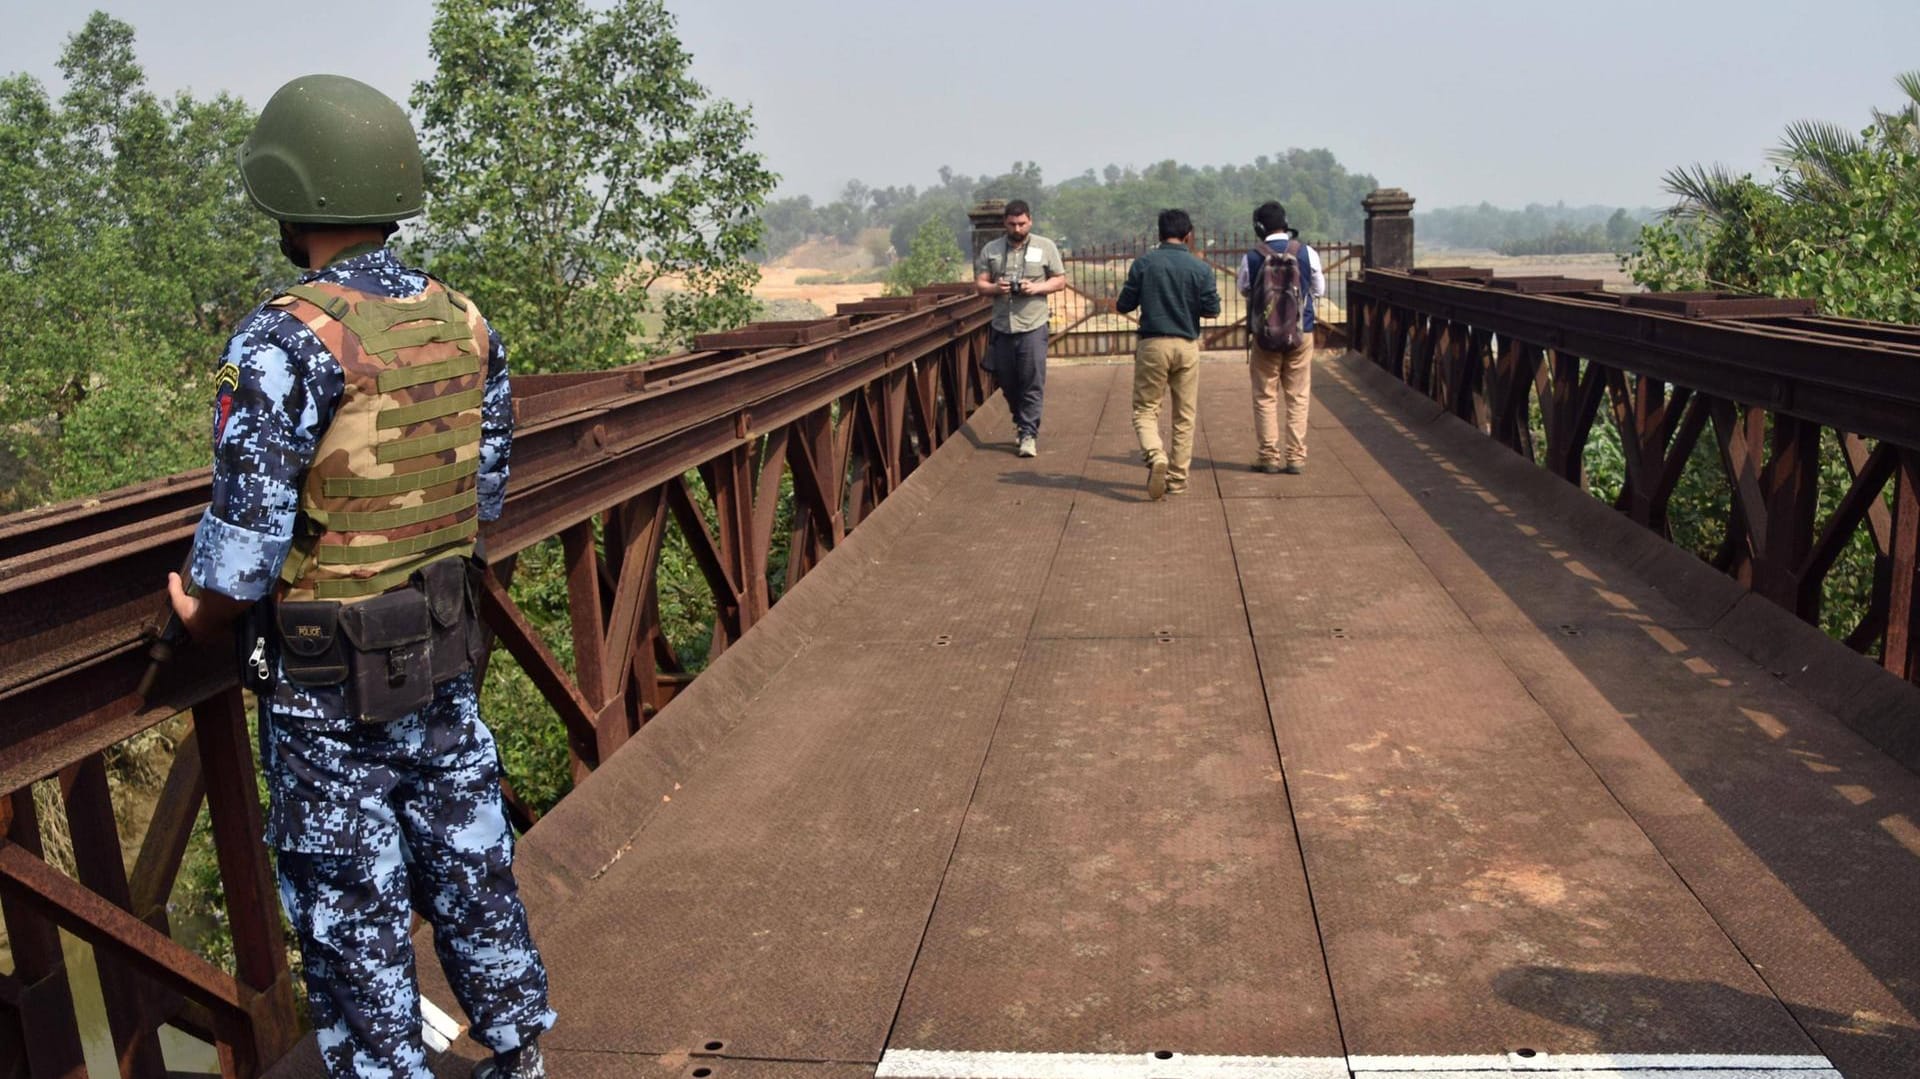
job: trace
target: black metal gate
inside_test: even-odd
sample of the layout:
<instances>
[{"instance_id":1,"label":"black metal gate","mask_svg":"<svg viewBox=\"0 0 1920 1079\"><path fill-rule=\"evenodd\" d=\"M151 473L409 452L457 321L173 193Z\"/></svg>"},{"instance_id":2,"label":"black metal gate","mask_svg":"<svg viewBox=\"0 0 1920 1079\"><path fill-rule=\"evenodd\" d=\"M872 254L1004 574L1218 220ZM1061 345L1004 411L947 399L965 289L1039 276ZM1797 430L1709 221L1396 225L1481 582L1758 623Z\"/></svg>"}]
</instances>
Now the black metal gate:
<instances>
[{"instance_id":1,"label":"black metal gate","mask_svg":"<svg viewBox=\"0 0 1920 1079\"><path fill-rule=\"evenodd\" d=\"M1130 354L1136 346L1137 318L1117 313L1114 305L1133 261L1156 243L1145 237L1128 242L1075 248L1062 254L1071 287L1051 296L1049 357L1073 357ZM1223 303L1220 316L1202 322L1202 348L1210 350L1240 350L1246 348L1245 305L1236 285L1239 262L1254 243L1250 232L1195 232L1194 251L1214 269ZM1346 285L1360 270L1365 245L1359 243L1307 241L1320 256L1326 280L1325 293L1316 304L1316 321L1341 330L1346 324Z\"/></svg>"}]
</instances>

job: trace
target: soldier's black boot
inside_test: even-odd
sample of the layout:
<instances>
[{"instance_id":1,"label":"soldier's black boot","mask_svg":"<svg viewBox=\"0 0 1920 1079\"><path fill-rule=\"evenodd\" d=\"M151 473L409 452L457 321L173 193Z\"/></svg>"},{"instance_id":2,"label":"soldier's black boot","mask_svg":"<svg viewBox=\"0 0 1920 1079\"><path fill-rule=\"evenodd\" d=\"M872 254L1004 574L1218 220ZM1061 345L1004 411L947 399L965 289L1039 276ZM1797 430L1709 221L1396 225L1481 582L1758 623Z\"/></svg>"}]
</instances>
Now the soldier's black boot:
<instances>
[{"instance_id":1,"label":"soldier's black boot","mask_svg":"<svg viewBox=\"0 0 1920 1079\"><path fill-rule=\"evenodd\" d=\"M472 1079L545 1079L547 1074L541 1052L536 1042L530 1042L514 1050L495 1055L492 1059L480 1062L472 1072Z\"/></svg>"}]
</instances>

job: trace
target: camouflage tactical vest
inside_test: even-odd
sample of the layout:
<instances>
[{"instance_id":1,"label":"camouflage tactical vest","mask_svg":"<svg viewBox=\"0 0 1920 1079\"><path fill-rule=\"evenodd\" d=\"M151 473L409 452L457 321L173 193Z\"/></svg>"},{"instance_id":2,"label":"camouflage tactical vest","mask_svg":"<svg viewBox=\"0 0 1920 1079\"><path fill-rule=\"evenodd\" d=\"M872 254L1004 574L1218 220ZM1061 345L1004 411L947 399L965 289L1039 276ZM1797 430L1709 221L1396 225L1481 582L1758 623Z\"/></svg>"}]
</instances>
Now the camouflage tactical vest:
<instances>
[{"instance_id":1,"label":"camouflage tactical vest","mask_svg":"<svg viewBox=\"0 0 1920 1079\"><path fill-rule=\"evenodd\" d=\"M305 324L337 360L345 375L345 391L309 466L300 501L300 525L281 575L279 599L354 602L402 586L414 571L437 559L471 553L478 528L477 487L485 370L489 348L486 324L475 306L431 278L425 291L412 298L385 297L326 282L294 286L272 301Z\"/></svg>"}]
</instances>

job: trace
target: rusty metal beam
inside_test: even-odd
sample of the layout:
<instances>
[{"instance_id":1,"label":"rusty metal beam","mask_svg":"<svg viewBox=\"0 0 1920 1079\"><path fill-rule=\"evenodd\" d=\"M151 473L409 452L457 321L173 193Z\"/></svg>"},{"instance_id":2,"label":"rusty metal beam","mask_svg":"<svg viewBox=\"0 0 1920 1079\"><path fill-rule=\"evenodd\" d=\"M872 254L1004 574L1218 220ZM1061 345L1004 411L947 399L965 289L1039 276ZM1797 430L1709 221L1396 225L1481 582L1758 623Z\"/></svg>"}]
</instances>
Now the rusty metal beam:
<instances>
[{"instance_id":1,"label":"rusty metal beam","mask_svg":"<svg viewBox=\"0 0 1920 1079\"><path fill-rule=\"evenodd\" d=\"M1472 285L1420 279L1391 271L1372 270L1350 286L1350 293L1383 304L1403 305L1526 341L1567 350L1596 361L1692 388L1723 399L1755 403L1830 427L1908 445L1920 444L1920 345L1900 345L1870 338L1789 333L1767 325L1728 320L1694 319L1574 298L1506 293Z\"/></svg>"}]
</instances>

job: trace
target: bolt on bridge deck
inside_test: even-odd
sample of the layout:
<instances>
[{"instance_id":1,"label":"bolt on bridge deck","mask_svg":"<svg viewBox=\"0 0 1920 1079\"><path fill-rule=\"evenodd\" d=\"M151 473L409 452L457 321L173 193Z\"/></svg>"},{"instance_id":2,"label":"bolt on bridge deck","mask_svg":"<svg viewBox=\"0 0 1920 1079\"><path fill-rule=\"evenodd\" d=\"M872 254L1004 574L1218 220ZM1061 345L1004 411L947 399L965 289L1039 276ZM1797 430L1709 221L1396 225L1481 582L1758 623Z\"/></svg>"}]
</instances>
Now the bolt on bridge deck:
<instances>
[{"instance_id":1,"label":"bolt on bridge deck","mask_svg":"<svg viewBox=\"0 0 1920 1079\"><path fill-rule=\"evenodd\" d=\"M1144 499L1124 366L1055 368L1037 460L1016 459L1003 404L991 403L765 620L527 836L519 865L562 1021L545 1039L556 1076L907 1077L1549 1075L1920 1076L1920 781L1735 647L1716 574L1637 574L1565 501L1580 495L1450 419L1409 407L1360 360L1343 356L1319 363L1309 467L1303 476L1256 474L1244 367L1207 363L1191 492L1155 504ZM450 994L430 971L426 993L450 1008ZM312 1069L299 1053L279 1073Z\"/></svg>"}]
</instances>

